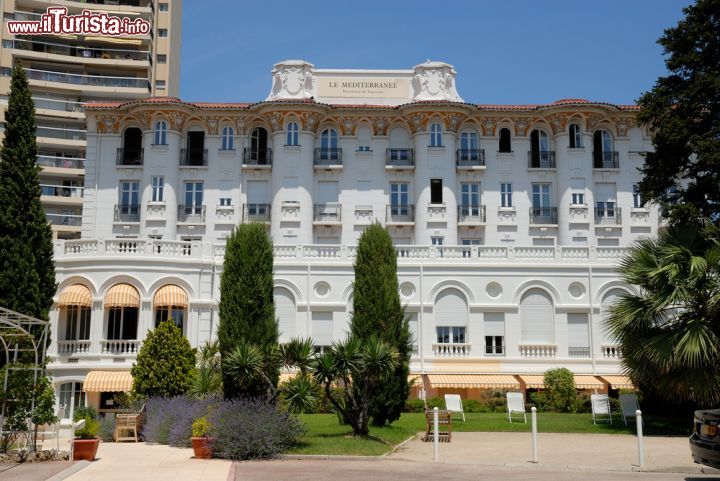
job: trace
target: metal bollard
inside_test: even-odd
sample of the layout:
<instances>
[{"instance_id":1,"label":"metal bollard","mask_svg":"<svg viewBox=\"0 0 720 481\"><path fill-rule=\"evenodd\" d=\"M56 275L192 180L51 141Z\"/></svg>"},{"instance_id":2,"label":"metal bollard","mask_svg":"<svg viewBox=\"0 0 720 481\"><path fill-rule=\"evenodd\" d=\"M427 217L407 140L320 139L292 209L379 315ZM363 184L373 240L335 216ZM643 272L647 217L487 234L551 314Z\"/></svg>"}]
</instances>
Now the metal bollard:
<instances>
[{"instance_id":1,"label":"metal bollard","mask_svg":"<svg viewBox=\"0 0 720 481\"><path fill-rule=\"evenodd\" d=\"M538 457L537 434L537 411L536 407L531 407L531 420L532 442L532 463L538 463Z\"/></svg>"},{"instance_id":2,"label":"metal bollard","mask_svg":"<svg viewBox=\"0 0 720 481\"><path fill-rule=\"evenodd\" d=\"M644 454L643 431L642 414L641 410L635 410L636 420L637 441L638 445L638 466L642 468L644 465Z\"/></svg>"},{"instance_id":3,"label":"metal bollard","mask_svg":"<svg viewBox=\"0 0 720 481\"><path fill-rule=\"evenodd\" d=\"M439 461L439 413L438 415L439 410L438 407L434 407L433 412L434 410L434 421L433 419L434 425L434 461Z\"/></svg>"}]
</instances>

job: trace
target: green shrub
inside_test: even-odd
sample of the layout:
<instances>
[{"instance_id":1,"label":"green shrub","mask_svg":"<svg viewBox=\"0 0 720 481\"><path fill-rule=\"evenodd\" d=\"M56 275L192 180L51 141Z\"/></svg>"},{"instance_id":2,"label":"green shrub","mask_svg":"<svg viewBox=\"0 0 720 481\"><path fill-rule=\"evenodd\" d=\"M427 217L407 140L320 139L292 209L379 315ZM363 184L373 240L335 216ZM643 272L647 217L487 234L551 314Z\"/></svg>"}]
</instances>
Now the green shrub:
<instances>
[{"instance_id":1,"label":"green shrub","mask_svg":"<svg viewBox=\"0 0 720 481\"><path fill-rule=\"evenodd\" d=\"M485 405L489 411L486 412L506 412L506 390L492 389L490 390L483 391L481 399L481 403Z\"/></svg>"},{"instance_id":2,"label":"green shrub","mask_svg":"<svg viewBox=\"0 0 720 481\"><path fill-rule=\"evenodd\" d=\"M546 399L545 410L550 412L569 413L574 412L576 407L577 392L575 388L573 375L571 371L565 368L554 368L546 371L544 377L545 390L544 395Z\"/></svg>"},{"instance_id":3,"label":"green shrub","mask_svg":"<svg viewBox=\"0 0 720 481\"><path fill-rule=\"evenodd\" d=\"M93 407L77 407L74 412L73 421L77 422L81 420L85 420L85 425L80 429L75 430L75 437L81 439L89 439L96 438L100 428L100 424L96 417L98 417L97 412Z\"/></svg>"},{"instance_id":4,"label":"green shrub","mask_svg":"<svg viewBox=\"0 0 720 481\"><path fill-rule=\"evenodd\" d=\"M577 394L575 405L575 412L580 413L591 413L592 411L591 401L590 394L584 391L582 391Z\"/></svg>"},{"instance_id":5,"label":"green shrub","mask_svg":"<svg viewBox=\"0 0 720 481\"><path fill-rule=\"evenodd\" d=\"M99 437L105 442L114 442L114 431L115 425L113 416L105 415L100 422L99 433Z\"/></svg>"},{"instance_id":6,"label":"green shrub","mask_svg":"<svg viewBox=\"0 0 720 481\"><path fill-rule=\"evenodd\" d=\"M206 416L197 419L193 422L192 427L192 437L203 437L207 436L211 426Z\"/></svg>"},{"instance_id":7,"label":"green shrub","mask_svg":"<svg viewBox=\"0 0 720 481\"><path fill-rule=\"evenodd\" d=\"M424 400L420 399L407 399L405 405L405 412L412 413L420 413L424 412L425 404Z\"/></svg>"}]
</instances>

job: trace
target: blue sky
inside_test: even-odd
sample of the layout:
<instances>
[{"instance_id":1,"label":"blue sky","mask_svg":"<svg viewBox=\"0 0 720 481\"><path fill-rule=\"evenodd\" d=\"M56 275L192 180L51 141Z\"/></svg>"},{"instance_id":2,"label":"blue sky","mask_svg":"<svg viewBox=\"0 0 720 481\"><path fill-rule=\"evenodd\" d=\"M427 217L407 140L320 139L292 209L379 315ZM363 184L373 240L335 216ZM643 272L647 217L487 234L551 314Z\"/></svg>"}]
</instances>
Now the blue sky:
<instances>
[{"instance_id":1,"label":"blue sky","mask_svg":"<svg viewBox=\"0 0 720 481\"><path fill-rule=\"evenodd\" d=\"M266 97L271 85L271 65L285 59L306 59L319 68L359 68L378 69L409 68L428 59L452 63L458 72L457 87L464 100L474 103L547 103L562 98L579 98L616 103L632 103L665 72L662 50L656 42L665 28L676 25L690 0L578 0L428 1L424 0L292 1L184 0L181 65L181 98L192 101L260 101Z\"/></svg>"}]
</instances>

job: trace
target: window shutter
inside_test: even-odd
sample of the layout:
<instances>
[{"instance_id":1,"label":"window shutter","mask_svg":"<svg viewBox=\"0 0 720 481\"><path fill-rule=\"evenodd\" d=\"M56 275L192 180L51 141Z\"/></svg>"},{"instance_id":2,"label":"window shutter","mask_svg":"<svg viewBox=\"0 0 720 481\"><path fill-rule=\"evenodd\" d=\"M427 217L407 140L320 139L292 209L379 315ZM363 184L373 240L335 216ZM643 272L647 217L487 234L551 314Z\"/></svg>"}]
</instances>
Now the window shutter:
<instances>
[{"instance_id":1,"label":"window shutter","mask_svg":"<svg viewBox=\"0 0 720 481\"><path fill-rule=\"evenodd\" d=\"M333 341L333 312L312 312L312 335L315 345L331 345Z\"/></svg>"},{"instance_id":2,"label":"window shutter","mask_svg":"<svg viewBox=\"0 0 720 481\"><path fill-rule=\"evenodd\" d=\"M505 336L505 328L504 313L499 313L489 312L484 314L484 336Z\"/></svg>"},{"instance_id":3,"label":"window shutter","mask_svg":"<svg viewBox=\"0 0 720 481\"><path fill-rule=\"evenodd\" d=\"M523 343L529 343L550 344L554 343L554 311L551 299L547 293L540 289L531 289L523 295L521 302L521 338Z\"/></svg>"},{"instance_id":4,"label":"window shutter","mask_svg":"<svg viewBox=\"0 0 720 481\"><path fill-rule=\"evenodd\" d=\"M446 289L438 296L435 305L435 316L436 326L458 326L462 327L467 326L468 316L467 309L467 304L464 295L456 289Z\"/></svg>"},{"instance_id":5,"label":"window shutter","mask_svg":"<svg viewBox=\"0 0 720 481\"><path fill-rule=\"evenodd\" d=\"M280 333L280 343L287 342L296 335L296 309L293 296L286 288L275 288L274 293L276 316Z\"/></svg>"},{"instance_id":6,"label":"window shutter","mask_svg":"<svg viewBox=\"0 0 720 481\"><path fill-rule=\"evenodd\" d=\"M570 313L568 316L568 347L589 347L589 338L588 315L584 313Z\"/></svg>"}]
</instances>

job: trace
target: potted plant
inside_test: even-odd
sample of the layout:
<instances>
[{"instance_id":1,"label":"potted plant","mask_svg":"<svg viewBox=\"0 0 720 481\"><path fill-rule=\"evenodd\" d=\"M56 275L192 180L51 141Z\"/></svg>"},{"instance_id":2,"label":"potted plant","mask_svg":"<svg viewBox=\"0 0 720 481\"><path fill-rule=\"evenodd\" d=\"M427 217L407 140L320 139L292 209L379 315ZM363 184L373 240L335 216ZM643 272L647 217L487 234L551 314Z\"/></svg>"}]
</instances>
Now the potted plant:
<instances>
[{"instance_id":1,"label":"potted plant","mask_svg":"<svg viewBox=\"0 0 720 481\"><path fill-rule=\"evenodd\" d=\"M215 438L208 435L211 425L205 416L204 416L195 420L192 425L192 433L191 442L194 453L194 457L197 459L211 459L213 455L213 446Z\"/></svg>"},{"instance_id":2,"label":"potted plant","mask_svg":"<svg viewBox=\"0 0 720 481\"><path fill-rule=\"evenodd\" d=\"M86 460L91 461L95 459L100 441L98 434L100 426L95 409L88 407L79 407L74 411L73 421L77 422L81 420L85 421L84 425L79 429L75 430L75 437L72 442L73 446L73 460Z\"/></svg>"}]
</instances>

